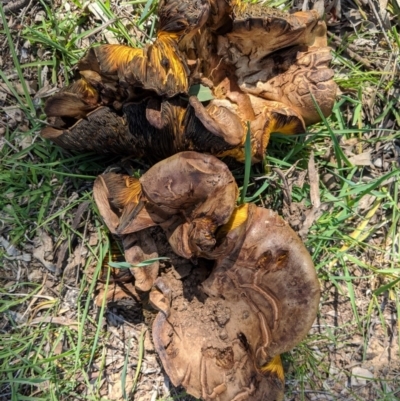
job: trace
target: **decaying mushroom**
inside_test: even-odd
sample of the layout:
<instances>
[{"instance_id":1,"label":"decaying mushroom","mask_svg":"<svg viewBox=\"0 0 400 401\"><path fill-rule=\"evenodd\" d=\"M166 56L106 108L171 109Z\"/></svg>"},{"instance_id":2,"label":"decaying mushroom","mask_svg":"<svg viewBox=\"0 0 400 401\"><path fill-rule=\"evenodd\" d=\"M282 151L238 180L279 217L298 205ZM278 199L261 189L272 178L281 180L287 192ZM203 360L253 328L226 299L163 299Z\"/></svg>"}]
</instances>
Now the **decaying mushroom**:
<instances>
[{"instance_id":1,"label":"decaying mushroom","mask_svg":"<svg viewBox=\"0 0 400 401\"><path fill-rule=\"evenodd\" d=\"M156 289L149 297L160 310L153 325L153 339L165 369L174 385L183 385L188 392L196 397L208 400L217 399L222 400L283 400L284 375L279 355L291 349L301 341L310 329L316 315L319 298L319 285L311 258L299 238L275 212L252 205L245 205L247 219L235 229L228 231L226 241L235 241L235 247L227 254L221 254L217 260L210 276L202 285L205 300L201 302L194 298L185 309L173 307L181 301L170 288L175 288L176 284L170 284L171 278L159 278L155 283Z\"/></svg>"},{"instance_id":2,"label":"decaying mushroom","mask_svg":"<svg viewBox=\"0 0 400 401\"><path fill-rule=\"evenodd\" d=\"M177 254L188 259L199 256L215 246L215 232L217 228L227 222L232 214L238 193L235 181L227 166L212 156L193 152L182 152L156 164L139 179L124 175L112 173L100 175L96 180L94 186L94 197L104 221L113 234L123 235L123 245L126 257L134 264L150 258L150 253L145 251L152 242L152 238L143 233L144 229L157 225L161 226L166 232L170 245ZM158 261L142 269L130 269L136 280L136 288L141 291L149 291L158 275Z\"/></svg>"},{"instance_id":3,"label":"decaying mushroom","mask_svg":"<svg viewBox=\"0 0 400 401\"><path fill-rule=\"evenodd\" d=\"M330 54L326 42L326 26L316 10L288 14L255 4L245 4L237 0L198 0L188 3L175 0L162 0L158 12L160 21L156 40L142 49L119 45L104 45L91 49L78 64L80 79L48 100L45 109L50 124L42 130L42 135L67 149L113 153L146 158L151 164L184 150L206 152L219 156L230 156L240 161L244 160L244 146L248 121L251 127L252 153L253 161L262 161L272 131L290 134L305 132L305 126L321 120L313 101L318 103L323 114L328 116L332 109L336 89L329 66ZM201 101L192 93L197 86L209 91L208 98Z\"/></svg>"},{"instance_id":4,"label":"decaying mushroom","mask_svg":"<svg viewBox=\"0 0 400 401\"><path fill-rule=\"evenodd\" d=\"M215 234L218 227L226 223L233 212L238 194L237 185L227 166L222 162L210 155L188 151L179 153L156 164L142 176L138 179L125 175L110 173L100 175L96 180L94 186L94 196L100 212L111 232L121 235L136 232L157 225L161 226L166 232L169 241L173 249L178 255L187 258L202 256L214 248L216 244Z\"/></svg>"},{"instance_id":5,"label":"decaying mushroom","mask_svg":"<svg viewBox=\"0 0 400 401\"><path fill-rule=\"evenodd\" d=\"M218 53L223 55L229 62L235 66L235 73L238 78L238 84L243 91L268 100L279 101L291 108L302 117L306 125L310 125L321 120L312 98L312 95L325 116L330 115L335 100L336 90L336 85L332 79L334 74L329 65L331 58L330 49L327 45L326 24L319 17L319 13L315 10L290 14L282 14L272 11L276 15L273 19L268 15L271 11L257 5L247 9L246 7L236 18L232 32L218 38ZM265 41L265 32L267 32L271 40ZM254 17L249 20L249 11ZM251 41L248 34L249 28L251 33Z\"/></svg>"},{"instance_id":6,"label":"decaying mushroom","mask_svg":"<svg viewBox=\"0 0 400 401\"><path fill-rule=\"evenodd\" d=\"M155 284L150 294L150 301L159 311L153 326L153 340L166 371L174 385L183 385L190 394L208 401L217 397L221 400L278 400L283 398L283 371L279 355L297 345L309 330L316 315L319 298L319 286L312 260L299 238L275 212L247 203L236 208L237 188L234 179L224 163L212 156L193 152L182 152L155 165L139 179L112 173L102 175L95 181L94 196L100 212L111 231L122 235L127 261L134 263L140 262L149 253L137 254L146 239L145 228L157 225L163 228L174 252L186 258L204 258L216 261L209 277L202 284L197 298L190 301L185 308L174 307L184 299L183 289L176 288L183 285L172 276L157 277L157 266L131 270L139 282L138 290L148 290Z\"/></svg>"},{"instance_id":7,"label":"decaying mushroom","mask_svg":"<svg viewBox=\"0 0 400 401\"><path fill-rule=\"evenodd\" d=\"M289 14L237 0L193 0L189 2L162 0L159 6L159 25L155 41L142 49L119 45L104 45L91 49L78 64L80 79L48 100L45 109L49 123L41 134L68 150L106 152L143 158L154 166L139 178L108 172L97 178L94 185L94 196L100 213L111 232L121 238L127 262L135 264L158 256L157 244L148 229L155 226L161 227L174 253L199 266L207 262L209 270L196 286L196 295L188 299L185 289L186 282L166 273L159 277L159 261L139 269L131 268L135 283L126 282L124 293L139 299L150 291L150 303L159 311L153 325L153 340L164 367L174 385L183 385L190 394L208 400L283 400L284 377L280 354L294 347L306 334L315 318L319 299L319 285L311 258L300 239L275 212L249 204L237 206L238 188L228 167L216 157L228 156L243 162L245 137L250 126L252 162L263 160L271 132L293 134L304 132L306 126L321 120L315 101L324 115L329 115L332 109L336 89L329 66L330 56L326 41L326 28L320 13L314 10ZM200 98L193 94L196 87L206 91L209 98Z\"/></svg>"}]
</instances>

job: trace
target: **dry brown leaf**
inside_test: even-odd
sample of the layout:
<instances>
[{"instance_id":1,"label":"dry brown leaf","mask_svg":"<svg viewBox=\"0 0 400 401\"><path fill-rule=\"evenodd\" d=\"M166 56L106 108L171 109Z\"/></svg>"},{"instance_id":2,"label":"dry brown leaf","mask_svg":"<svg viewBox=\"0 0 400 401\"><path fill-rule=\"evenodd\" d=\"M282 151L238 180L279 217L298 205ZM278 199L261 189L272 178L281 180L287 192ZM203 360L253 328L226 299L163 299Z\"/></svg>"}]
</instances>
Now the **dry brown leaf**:
<instances>
[{"instance_id":1,"label":"dry brown leaf","mask_svg":"<svg viewBox=\"0 0 400 401\"><path fill-rule=\"evenodd\" d=\"M35 242L38 246L34 249L33 253L33 257L39 260L45 268L54 273L56 269L56 267L53 263L48 261L53 259L52 255L53 251L53 242L51 237L43 230L39 230L37 238L35 236Z\"/></svg>"},{"instance_id":2,"label":"dry brown leaf","mask_svg":"<svg viewBox=\"0 0 400 401\"><path fill-rule=\"evenodd\" d=\"M353 165L360 166L370 166L372 165L371 154L371 150L369 150L369 151L354 155L350 157L349 156L349 160Z\"/></svg>"}]
</instances>

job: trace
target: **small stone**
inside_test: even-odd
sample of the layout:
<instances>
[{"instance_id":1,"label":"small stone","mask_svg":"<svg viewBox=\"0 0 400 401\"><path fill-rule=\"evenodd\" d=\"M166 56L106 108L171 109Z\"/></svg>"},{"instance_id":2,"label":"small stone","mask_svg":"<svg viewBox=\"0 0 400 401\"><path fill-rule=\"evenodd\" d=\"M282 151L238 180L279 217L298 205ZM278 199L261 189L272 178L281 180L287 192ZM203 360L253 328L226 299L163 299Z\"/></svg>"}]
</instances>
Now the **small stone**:
<instances>
[{"instance_id":1,"label":"small stone","mask_svg":"<svg viewBox=\"0 0 400 401\"><path fill-rule=\"evenodd\" d=\"M43 273L39 270L41 269L36 269L34 270L28 274L28 278L29 282L41 282L43 279Z\"/></svg>"},{"instance_id":2,"label":"small stone","mask_svg":"<svg viewBox=\"0 0 400 401\"><path fill-rule=\"evenodd\" d=\"M219 336L221 340L226 340L228 338L228 334L226 330L224 329L220 331Z\"/></svg>"},{"instance_id":3,"label":"small stone","mask_svg":"<svg viewBox=\"0 0 400 401\"><path fill-rule=\"evenodd\" d=\"M225 326L228 321L230 320L230 316L231 312L229 308L224 308L219 305L215 312L216 318L216 320L219 326L221 327Z\"/></svg>"},{"instance_id":4,"label":"small stone","mask_svg":"<svg viewBox=\"0 0 400 401\"><path fill-rule=\"evenodd\" d=\"M367 380L370 380L374 378L374 375L369 370L359 367L354 367L352 370L351 382L351 386L353 387L360 386L365 386L367 382Z\"/></svg>"},{"instance_id":5,"label":"small stone","mask_svg":"<svg viewBox=\"0 0 400 401\"><path fill-rule=\"evenodd\" d=\"M38 11L35 15L34 21L37 23L39 23L45 21L46 17L46 16L45 12L40 10L41 11Z\"/></svg>"}]
</instances>

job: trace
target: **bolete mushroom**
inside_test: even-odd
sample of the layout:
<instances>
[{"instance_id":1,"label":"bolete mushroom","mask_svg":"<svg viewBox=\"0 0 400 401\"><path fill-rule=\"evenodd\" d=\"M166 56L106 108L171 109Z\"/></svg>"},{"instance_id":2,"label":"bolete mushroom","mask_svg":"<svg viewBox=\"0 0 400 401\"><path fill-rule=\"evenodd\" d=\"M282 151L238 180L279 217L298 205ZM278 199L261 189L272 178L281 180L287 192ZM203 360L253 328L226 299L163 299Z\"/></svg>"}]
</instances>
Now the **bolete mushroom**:
<instances>
[{"instance_id":1,"label":"bolete mushroom","mask_svg":"<svg viewBox=\"0 0 400 401\"><path fill-rule=\"evenodd\" d=\"M303 339L309 330L316 316L320 292L319 284L311 257L298 237L282 219L273 211L247 204L236 210L228 227L222 227L224 238L222 242L230 243L225 252L220 252L210 276L202 284L203 296L198 295L189 302L185 301L184 291L177 291L172 277L157 278L150 299L160 311L153 325L153 341L169 378L175 386L182 385L190 395L207 400L257 400L274 401L283 399L284 375L279 355L291 349ZM178 306L186 303L185 309Z\"/></svg>"},{"instance_id":2,"label":"bolete mushroom","mask_svg":"<svg viewBox=\"0 0 400 401\"><path fill-rule=\"evenodd\" d=\"M228 221L234 209L238 191L234 178L226 165L221 161L210 155L193 152L181 152L156 164L138 179L125 175L110 173L99 175L94 184L94 197L100 212L106 224L112 233L124 236L123 243L126 255L135 256L127 260L133 264L139 262L140 247L145 241L143 235L138 234L134 237L139 247L132 250L132 239L125 239L127 234L131 235L147 228L157 225L161 226L167 234L168 240L175 253L188 259L197 257L215 248L216 244L215 231ZM145 274L135 269L130 269L136 278L140 275L140 289L150 288L157 274L157 267L153 266L143 268Z\"/></svg>"},{"instance_id":3,"label":"bolete mushroom","mask_svg":"<svg viewBox=\"0 0 400 401\"><path fill-rule=\"evenodd\" d=\"M165 275L156 279L157 268L147 272L147 266L138 279L147 288L154 284L149 300L159 311L153 326L153 340L166 371L174 385L183 385L190 394L208 401L217 397L221 400L282 400L284 376L279 354L292 348L304 338L316 316L319 299L319 285L310 255L299 238L275 212L249 204L236 207L237 188L232 176L223 162L213 156L191 152L182 152L155 165L139 179L110 173L101 176L95 181L94 195L101 214L112 232L124 235L124 246L128 262L139 254L138 262L146 253L140 254L140 242L133 242L135 250L131 252L132 242L126 239L133 235L142 235L146 227L157 225L162 227L174 252L186 258L203 258L216 261L210 275L202 284L196 299L185 301L184 284L172 276Z\"/></svg>"},{"instance_id":4,"label":"bolete mushroom","mask_svg":"<svg viewBox=\"0 0 400 401\"><path fill-rule=\"evenodd\" d=\"M199 0L188 3L175 0L160 1L158 12L160 23L155 41L142 49L121 45L104 45L91 49L78 64L80 79L48 100L45 109L49 124L42 131L43 136L68 149L79 151L92 151L146 158L150 165L185 149L211 153L219 157L229 156L243 162L248 121L251 127L252 158L254 162L262 160L272 132L295 134L305 132L305 126L321 120L314 102L318 103L325 117L331 113L337 87L332 79L333 73L329 68L330 51L326 44L326 26L316 10L289 14L258 5L239 1ZM208 98L197 98L191 89L195 86L208 90Z\"/></svg>"}]
</instances>

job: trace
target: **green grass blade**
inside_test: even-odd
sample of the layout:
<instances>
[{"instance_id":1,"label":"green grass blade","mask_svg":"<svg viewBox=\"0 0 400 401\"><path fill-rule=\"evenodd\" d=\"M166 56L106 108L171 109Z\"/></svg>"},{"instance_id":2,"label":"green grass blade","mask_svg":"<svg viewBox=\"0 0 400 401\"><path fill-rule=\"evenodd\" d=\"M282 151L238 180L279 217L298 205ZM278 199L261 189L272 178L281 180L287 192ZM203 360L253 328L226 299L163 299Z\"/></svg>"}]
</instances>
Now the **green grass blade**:
<instances>
[{"instance_id":1,"label":"green grass blade","mask_svg":"<svg viewBox=\"0 0 400 401\"><path fill-rule=\"evenodd\" d=\"M250 178L251 166L252 161L251 146L251 134L250 123L248 120L247 125L247 131L245 143L245 168L243 185L239 204L244 204Z\"/></svg>"},{"instance_id":2,"label":"green grass blade","mask_svg":"<svg viewBox=\"0 0 400 401\"><path fill-rule=\"evenodd\" d=\"M139 340L139 344L138 361L135 373L131 394L133 397L134 392L135 392L140 373L144 355L144 344L146 329L143 329L140 336Z\"/></svg>"},{"instance_id":3,"label":"green grass blade","mask_svg":"<svg viewBox=\"0 0 400 401\"><path fill-rule=\"evenodd\" d=\"M312 100L317 111L321 119L328 131L331 137L334 146L334 150L339 169L343 168L342 162L342 160L347 167L351 167L352 165L345 154L344 153L331 127L326 118L322 112L314 96L310 92Z\"/></svg>"},{"instance_id":4,"label":"green grass blade","mask_svg":"<svg viewBox=\"0 0 400 401\"><path fill-rule=\"evenodd\" d=\"M17 54L16 53L13 39L10 32L7 21L2 4L0 2L0 14L3 24L4 31L6 35L9 48L18 77L23 89L24 94L26 103L31 113L32 118L35 114L35 109L28 87L21 69Z\"/></svg>"}]
</instances>

